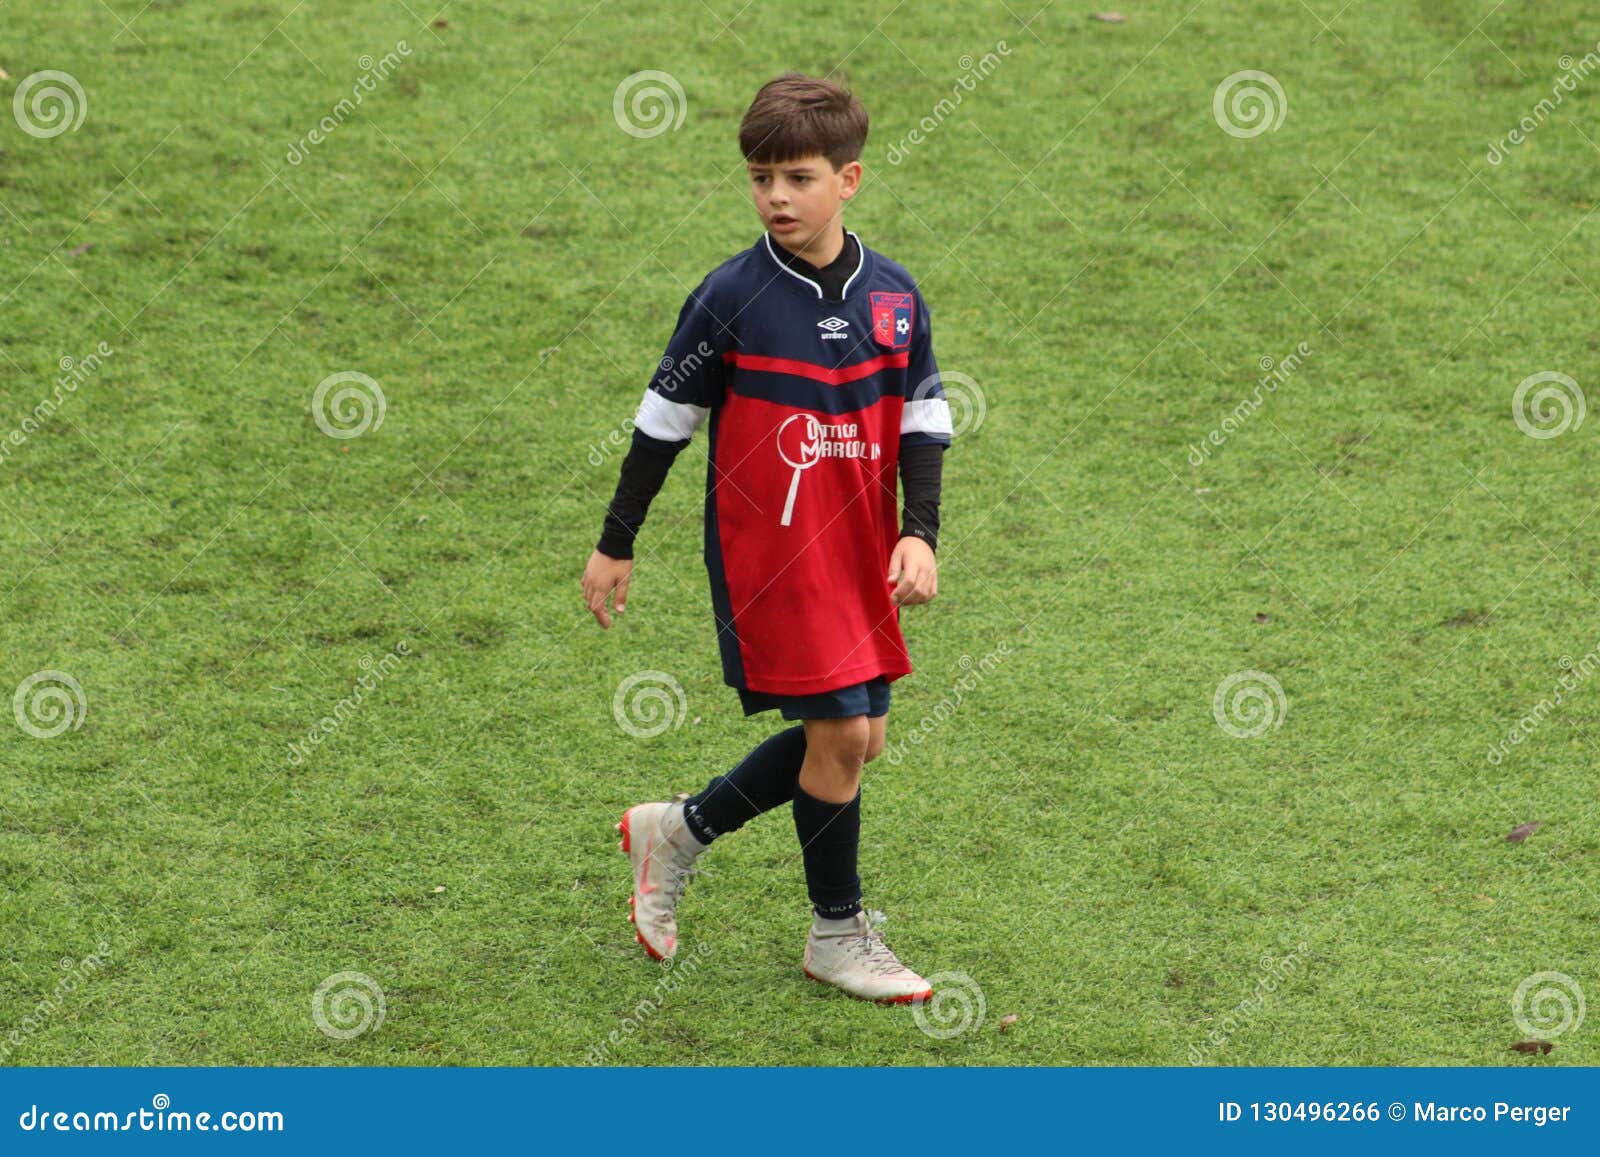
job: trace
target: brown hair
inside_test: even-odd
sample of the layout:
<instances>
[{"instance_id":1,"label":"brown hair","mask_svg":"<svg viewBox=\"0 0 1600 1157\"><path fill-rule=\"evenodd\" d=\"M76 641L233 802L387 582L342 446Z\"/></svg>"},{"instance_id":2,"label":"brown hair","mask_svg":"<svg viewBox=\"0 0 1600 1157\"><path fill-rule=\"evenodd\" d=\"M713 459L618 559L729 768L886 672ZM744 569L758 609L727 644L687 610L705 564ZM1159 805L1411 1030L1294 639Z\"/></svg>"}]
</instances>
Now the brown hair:
<instances>
[{"instance_id":1,"label":"brown hair","mask_svg":"<svg viewBox=\"0 0 1600 1157\"><path fill-rule=\"evenodd\" d=\"M828 80L790 71L768 82L759 91L742 120L739 132L740 149L748 163L779 164L813 154L825 155L835 170L860 157L868 134L868 114L863 104L846 88Z\"/></svg>"}]
</instances>

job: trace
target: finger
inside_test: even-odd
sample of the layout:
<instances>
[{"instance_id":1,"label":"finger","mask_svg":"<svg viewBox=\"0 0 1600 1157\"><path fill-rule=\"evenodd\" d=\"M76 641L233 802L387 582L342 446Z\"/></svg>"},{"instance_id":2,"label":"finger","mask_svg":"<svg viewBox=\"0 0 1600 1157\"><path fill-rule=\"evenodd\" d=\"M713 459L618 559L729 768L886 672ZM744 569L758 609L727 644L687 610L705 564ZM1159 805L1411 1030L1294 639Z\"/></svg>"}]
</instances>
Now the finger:
<instances>
[{"instance_id":1,"label":"finger","mask_svg":"<svg viewBox=\"0 0 1600 1157\"><path fill-rule=\"evenodd\" d=\"M907 573L901 576L900 580L891 596L891 601L897 606L904 605L911 593L915 588L915 582L911 574Z\"/></svg>"},{"instance_id":2,"label":"finger","mask_svg":"<svg viewBox=\"0 0 1600 1157\"><path fill-rule=\"evenodd\" d=\"M615 589L614 600L615 612L620 615L625 611L627 596L631 579L631 572L620 581Z\"/></svg>"},{"instance_id":3,"label":"finger","mask_svg":"<svg viewBox=\"0 0 1600 1157\"><path fill-rule=\"evenodd\" d=\"M902 548L896 546L892 553L888 568L887 581L894 582L901 573L904 565Z\"/></svg>"},{"instance_id":4,"label":"finger","mask_svg":"<svg viewBox=\"0 0 1600 1157\"><path fill-rule=\"evenodd\" d=\"M605 610L606 592L597 588L588 593L587 607L602 629L609 629L611 622L610 617Z\"/></svg>"}]
</instances>

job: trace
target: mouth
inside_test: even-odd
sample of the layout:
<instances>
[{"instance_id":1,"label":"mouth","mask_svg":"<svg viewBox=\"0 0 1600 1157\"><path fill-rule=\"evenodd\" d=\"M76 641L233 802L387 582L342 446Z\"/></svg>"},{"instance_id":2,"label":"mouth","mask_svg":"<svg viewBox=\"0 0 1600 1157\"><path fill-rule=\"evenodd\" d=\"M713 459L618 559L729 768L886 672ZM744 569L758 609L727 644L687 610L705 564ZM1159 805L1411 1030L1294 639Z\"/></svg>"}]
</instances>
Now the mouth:
<instances>
[{"instance_id":1,"label":"mouth","mask_svg":"<svg viewBox=\"0 0 1600 1157\"><path fill-rule=\"evenodd\" d=\"M769 225L775 229L785 229L792 228L798 225L798 221L794 217L779 214L769 218Z\"/></svg>"}]
</instances>

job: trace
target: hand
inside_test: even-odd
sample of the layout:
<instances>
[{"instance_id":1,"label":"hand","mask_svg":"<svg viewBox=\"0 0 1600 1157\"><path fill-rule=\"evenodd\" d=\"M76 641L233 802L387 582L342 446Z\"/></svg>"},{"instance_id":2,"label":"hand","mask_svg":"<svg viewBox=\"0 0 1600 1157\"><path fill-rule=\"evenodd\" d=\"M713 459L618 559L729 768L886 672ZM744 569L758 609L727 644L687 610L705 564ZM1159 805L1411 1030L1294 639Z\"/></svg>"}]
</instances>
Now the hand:
<instances>
[{"instance_id":1,"label":"hand","mask_svg":"<svg viewBox=\"0 0 1600 1157\"><path fill-rule=\"evenodd\" d=\"M895 547L890 560L888 580L897 584L891 595L891 601L896 606L926 604L937 595L937 565L933 549L921 538L908 536L900 539Z\"/></svg>"},{"instance_id":2,"label":"hand","mask_svg":"<svg viewBox=\"0 0 1600 1157\"><path fill-rule=\"evenodd\" d=\"M607 598L615 591L615 614L624 614L628 589L631 580L632 560L615 559L597 550L590 557L581 580L587 609L592 613L602 629L609 629L612 621L606 609Z\"/></svg>"}]
</instances>

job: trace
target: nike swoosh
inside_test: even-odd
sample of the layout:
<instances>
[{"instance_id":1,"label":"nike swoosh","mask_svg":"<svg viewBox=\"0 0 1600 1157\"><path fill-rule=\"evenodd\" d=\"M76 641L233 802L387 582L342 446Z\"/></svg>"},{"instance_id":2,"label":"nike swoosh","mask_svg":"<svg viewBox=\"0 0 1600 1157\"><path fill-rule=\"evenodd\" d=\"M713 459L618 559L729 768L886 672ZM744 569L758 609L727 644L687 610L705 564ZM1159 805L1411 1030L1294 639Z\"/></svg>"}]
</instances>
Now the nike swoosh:
<instances>
[{"instance_id":1,"label":"nike swoosh","mask_svg":"<svg viewBox=\"0 0 1600 1157\"><path fill-rule=\"evenodd\" d=\"M641 895L649 895L659 890L658 886L651 886L648 882L647 878L653 846L653 837L649 837L644 851L643 864L638 884L638 890Z\"/></svg>"}]
</instances>

